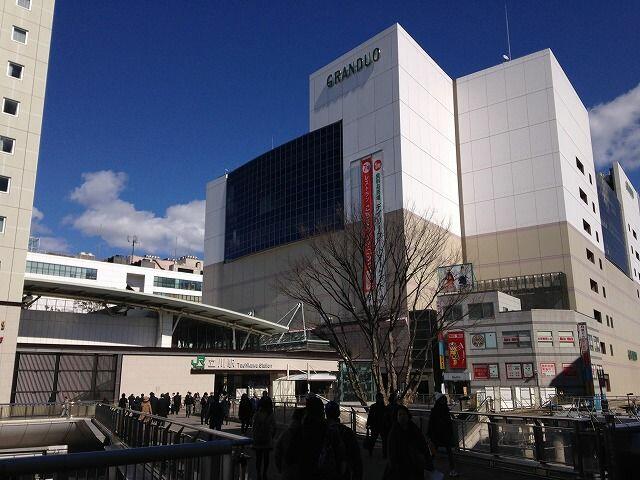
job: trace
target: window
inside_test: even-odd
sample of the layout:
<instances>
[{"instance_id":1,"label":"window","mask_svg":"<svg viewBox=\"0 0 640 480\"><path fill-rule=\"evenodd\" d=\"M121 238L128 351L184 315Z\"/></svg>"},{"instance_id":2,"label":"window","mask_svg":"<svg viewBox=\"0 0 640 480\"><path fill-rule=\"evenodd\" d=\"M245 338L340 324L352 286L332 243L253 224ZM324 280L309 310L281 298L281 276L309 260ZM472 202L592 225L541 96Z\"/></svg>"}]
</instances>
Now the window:
<instances>
[{"instance_id":1,"label":"window","mask_svg":"<svg viewBox=\"0 0 640 480\"><path fill-rule=\"evenodd\" d=\"M533 378L534 374L533 367L533 363L505 363L506 375L507 379L512 379Z\"/></svg>"},{"instance_id":2,"label":"window","mask_svg":"<svg viewBox=\"0 0 640 480\"><path fill-rule=\"evenodd\" d=\"M487 318L494 318L494 307L493 303L489 302L483 303L477 303L469 304L468 306L469 320L477 320Z\"/></svg>"},{"instance_id":3,"label":"window","mask_svg":"<svg viewBox=\"0 0 640 480\"><path fill-rule=\"evenodd\" d=\"M633 189L627 180L626 182L625 180L625 187L630 196L634 199L635 199L635 197Z\"/></svg>"},{"instance_id":4,"label":"window","mask_svg":"<svg viewBox=\"0 0 640 480\"><path fill-rule=\"evenodd\" d=\"M589 176L589 180L590 184L594 183L592 181L592 177L590 173Z\"/></svg>"},{"instance_id":5,"label":"window","mask_svg":"<svg viewBox=\"0 0 640 480\"><path fill-rule=\"evenodd\" d=\"M637 352L630 350L628 350L628 359L632 361L637 361L638 358L637 353Z\"/></svg>"},{"instance_id":6,"label":"window","mask_svg":"<svg viewBox=\"0 0 640 480\"><path fill-rule=\"evenodd\" d=\"M614 320L612 316L610 318L610 324L611 328L614 328Z\"/></svg>"},{"instance_id":7,"label":"window","mask_svg":"<svg viewBox=\"0 0 640 480\"><path fill-rule=\"evenodd\" d=\"M609 317L608 315L604 316L606 317L606 323L608 327L610 326L610 322Z\"/></svg>"},{"instance_id":8,"label":"window","mask_svg":"<svg viewBox=\"0 0 640 480\"><path fill-rule=\"evenodd\" d=\"M637 239L637 235L635 230L633 230L632 233L634 238Z\"/></svg>"},{"instance_id":9,"label":"window","mask_svg":"<svg viewBox=\"0 0 640 480\"><path fill-rule=\"evenodd\" d=\"M5 232L6 217L2 216L0 216L0 234Z\"/></svg>"},{"instance_id":10,"label":"window","mask_svg":"<svg viewBox=\"0 0 640 480\"><path fill-rule=\"evenodd\" d=\"M640 260L640 254L636 251L635 255L637 260Z\"/></svg>"},{"instance_id":11,"label":"window","mask_svg":"<svg viewBox=\"0 0 640 480\"><path fill-rule=\"evenodd\" d=\"M583 229L589 234L591 234L591 228L590 224L583 219Z\"/></svg>"},{"instance_id":12,"label":"window","mask_svg":"<svg viewBox=\"0 0 640 480\"><path fill-rule=\"evenodd\" d=\"M571 331L558 331L558 342L560 347L567 347L569 348L574 347L575 342L573 332Z\"/></svg>"},{"instance_id":13,"label":"window","mask_svg":"<svg viewBox=\"0 0 640 480\"><path fill-rule=\"evenodd\" d=\"M590 279L590 287L593 292L598 293L598 283L592 279Z\"/></svg>"},{"instance_id":14,"label":"window","mask_svg":"<svg viewBox=\"0 0 640 480\"><path fill-rule=\"evenodd\" d=\"M496 333L494 332L488 332L484 333L471 333L471 349L488 349L497 348Z\"/></svg>"},{"instance_id":15,"label":"window","mask_svg":"<svg viewBox=\"0 0 640 480\"><path fill-rule=\"evenodd\" d=\"M26 44L27 42L28 31L24 29L20 28L16 26L13 26L12 36L12 40L19 43Z\"/></svg>"},{"instance_id":16,"label":"window","mask_svg":"<svg viewBox=\"0 0 640 480\"><path fill-rule=\"evenodd\" d=\"M592 209L594 213L596 213L596 209L595 204L596 203L592 202Z\"/></svg>"},{"instance_id":17,"label":"window","mask_svg":"<svg viewBox=\"0 0 640 480\"><path fill-rule=\"evenodd\" d=\"M589 347L590 351L591 351L599 353L600 351L600 347L599 338L595 336L589 335L588 336Z\"/></svg>"},{"instance_id":18,"label":"window","mask_svg":"<svg viewBox=\"0 0 640 480\"><path fill-rule=\"evenodd\" d=\"M606 289L604 285L602 288L603 296L605 298L607 297L606 293Z\"/></svg>"},{"instance_id":19,"label":"window","mask_svg":"<svg viewBox=\"0 0 640 480\"><path fill-rule=\"evenodd\" d=\"M19 104L20 102L5 97L3 100L3 113L9 114L10 115L17 116L19 109Z\"/></svg>"},{"instance_id":20,"label":"window","mask_svg":"<svg viewBox=\"0 0 640 480\"><path fill-rule=\"evenodd\" d=\"M599 244L599 232L597 231L595 232L596 240Z\"/></svg>"},{"instance_id":21,"label":"window","mask_svg":"<svg viewBox=\"0 0 640 480\"><path fill-rule=\"evenodd\" d=\"M594 309L593 311L593 315L594 319L595 319L600 323L602 323L602 319L601 312Z\"/></svg>"},{"instance_id":22,"label":"window","mask_svg":"<svg viewBox=\"0 0 640 480\"><path fill-rule=\"evenodd\" d=\"M610 346L610 355L612 356L614 355L613 351L613 347L611 343Z\"/></svg>"},{"instance_id":23,"label":"window","mask_svg":"<svg viewBox=\"0 0 640 480\"><path fill-rule=\"evenodd\" d=\"M579 189L579 195L583 202L588 205L588 198L585 192L580 188Z\"/></svg>"},{"instance_id":24,"label":"window","mask_svg":"<svg viewBox=\"0 0 640 480\"><path fill-rule=\"evenodd\" d=\"M576 156L576 165L579 170L584 174L584 167L581 161Z\"/></svg>"},{"instance_id":25,"label":"window","mask_svg":"<svg viewBox=\"0 0 640 480\"><path fill-rule=\"evenodd\" d=\"M58 264L54 264L27 260L25 272L29 273L54 276L93 280L97 280L97 269Z\"/></svg>"},{"instance_id":26,"label":"window","mask_svg":"<svg viewBox=\"0 0 640 480\"><path fill-rule=\"evenodd\" d=\"M0 135L0 148L2 152L10 154L13 154L15 141L14 139Z\"/></svg>"},{"instance_id":27,"label":"window","mask_svg":"<svg viewBox=\"0 0 640 480\"><path fill-rule=\"evenodd\" d=\"M600 352L604 355L606 355L606 344L604 342L600 342Z\"/></svg>"},{"instance_id":28,"label":"window","mask_svg":"<svg viewBox=\"0 0 640 480\"><path fill-rule=\"evenodd\" d=\"M17 0L17 5L28 10L32 9L31 8L31 0Z\"/></svg>"},{"instance_id":29,"label":"window","mask_svg":"<svg viewBox=\"0 0 640 480\"><path fill-rule=\"evenodd\" d=\"M503 346L506 348L531 348L531 331L505 331L502 333L503 341Z\"/></svg>"},{"instance_id":30,"label":"window","mask_svg":"<svg viewBox=\"0 0 640 480\"><path fill-rule=\"evenodd\" d=\"M0 192L5 193L9 192L10 181L10 177L0 176Z\"/></svg>"},{"instance_id":31,"label":"window","mask_svg":"<svg viewBox=\"0 0 640 480\"><path fill-rule=\"evenodd\" d=\"M154 286L159 287L179 289L185 290L200 291L202 290L202 282L175 278L163 277L154 277Z\"/></svg>"},{"instance_id":32,"label":"window","mask_svg":"<svg viewBox=\"0 0 640 480\"><path fill-rule=\"evenodd\" d=\"M591 263L595 263L595 258L593 252L588 249L586 249L586 256L587 258Z\"/></svg>"},{"instance_id":33,"label":"window","mask_svg":"<svg viewBox=\"0 0 640 480\"><path fill-rule=\"evenodd\" d=\"M462 305L457 304L452 306L448 307L448 311L445 311L444 318L448 323L460 321L463 317Z\"/></svg>"},{"instance_id":34,"label":"window","mask_svg":"<svg viewBox=\"0 0 640 480\"><path fill-rule=\"evenodd\" d=\"M553 344L553 335L551 331L538 331L537 334L537 341L540 346L552 346Z\"/></svg>"},{"instance_id":35,"label":"window","mask_svg":"<svg viewBox=\"0 0 640 480\"><path fill-rule=\"evenodd\" d=\"M599 266L602 271L603 268L602 259L599 259Z\"/></svg>"},{"instance_id":36,"label":"window","mask_svg":"<svg viewBox=\"0 0 640 480\"><path fill-rule=\"evenodd\" d=\"M22 79L24 67L22 65L9 61L8 64L7 71L7 75L14 78L18 79Z\"/></svg>"}]
</instances>

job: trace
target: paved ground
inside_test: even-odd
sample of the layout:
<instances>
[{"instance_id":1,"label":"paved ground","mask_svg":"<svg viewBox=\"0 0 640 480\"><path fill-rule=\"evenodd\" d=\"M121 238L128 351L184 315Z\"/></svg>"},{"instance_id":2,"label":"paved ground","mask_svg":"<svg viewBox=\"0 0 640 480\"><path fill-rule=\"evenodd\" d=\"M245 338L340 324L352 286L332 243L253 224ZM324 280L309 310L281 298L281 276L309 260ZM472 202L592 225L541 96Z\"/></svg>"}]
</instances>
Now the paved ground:
<instances>
[{"instance_id":1,"label":"paved ground","mask_svg":"<svg viewBox=\"0 0 640 480\"><path fill-rule=\"evenodd\" d=\"M514 473L479 465L458 461L457 469L460 474L460 478L469 479L514 480L527 479L531 480L532 476L520 475ZM382 457L380 444L374 451L373 457L369 457L368 453L363 450L364 480L381 480L385 468L386 462ZM443 472L448 472L448 464L445 453L435 459L435 464L437 469ZM190 423L197 424L201 423L199 417L192 417L187 419L182 412L178 417L174 416L168 418ZM236 422L230 422L229 425L224 425L223 430L232 433L240 435L240 425ZM268 480L277 480L281 477L277 472L272 460L270 467ZM249 479L254 480L257 478L255 474L255 465L252 458L250 461L250 468Z\"/></svg>"}]
</instances>

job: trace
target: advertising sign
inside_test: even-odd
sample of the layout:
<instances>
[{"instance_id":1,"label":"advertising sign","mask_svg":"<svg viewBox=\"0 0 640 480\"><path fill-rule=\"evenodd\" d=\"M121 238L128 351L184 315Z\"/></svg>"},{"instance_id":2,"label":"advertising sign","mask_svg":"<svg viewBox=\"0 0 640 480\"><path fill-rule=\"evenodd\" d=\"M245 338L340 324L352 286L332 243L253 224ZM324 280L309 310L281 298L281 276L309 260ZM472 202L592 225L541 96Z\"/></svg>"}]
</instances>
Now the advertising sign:
<instances>
[{"instance_id":1,"label":"advertising sign","mask_svg":"<svg viewBox=\"0 0 640 480\"><path fill-rule=\"evenodd\" d=\"M507 363L506 365L507 379L519 379L523 378L522 371L522 365L519 363Z\"/></svg>"},{"instance_id":2,"label":"advertising sign","mask_svg":"<svg viewBox=\"0 0 640 480\"><path fill-rule=\"evenodd\" d=\"M474 379L489 379L489 365L487 364L474 364L473 367L473 375Z\"/></svg>"},{"instance_id":3,"label":"advertising sign","mask_svg":"<svg viewBox=\"0 0 640 480\"><path fill-rule=\"evenodd\" d=\"M522 364L522 369L523 377L526 378L532 378L534 377L534 373L533 364L531 363L526 363Z\"/></svg>"},{"instance_id":4,"label":"advertising sign","mask_svg":"<svg viewBox=\"0 0 640 480\"><path fill-rule=\"evenodd\" d=\"M449 368L456 369L463 369L467 367L466 362L465 339L464 332L461 331L457 332L449 332L447 335L447 346L449 357Z\"/></svg>"},{"instance_id":5,"label":"advertising sign","mask_svg":"<svg viewBox=\"0 0 640 480\"><path fill-rule=\"evenodd\" d=\"M486 334L482 333L480 334L476 334L472 335L471 342L474 348L480 349L484 349L486 346L485 335Z\"/></svg>"},{"instance_id":6,"label":"advertising sign","mask_svg":"<svg viewBox=\"0 0 640 480\"><path fill-rule=\"evenodd\" d=\"M499 377L499 369L498 364L489 364L489 378L494 379L498 379Z\"/></svg>"},{"instance_id":7,"label":"advertising sign","mask_svg":"<svg viewBox=\"0 0 640 480\"><path fill-rule=\"evenodd\" d=\"M474 278L473 275L473 267L471 263L467 263L465 264L451 265L438 268L438 278L441 290L444 293L450 293L469 290L473 287Z\"/></svg>"},{"instance_id":8,"label":"advertising sign","mask_svg":"<svg viewBox=\"0 0 640 480\"><path fill-rule=\"evenodd\" d=\"M384 214L383 191L383 173L382 152L377 152L372 156L373 174L373 214L374 236L374 249L375 255L374 259L375 273L375 279L378 285L378 288L384 291L384 250ZM377 297L381 297L382 291Z\"/></svg>"},{"instance_id":9,"label":"advertising sign","mask_svg":"<svg viewBox=\"0 0 640 480\"><path fill-rule=\"evenodd\" d=\"M540 363L540 375L544 377L554 377L556 374L556 367L555 363Z\"/></svg>"},{"instance_id":10,"label":"advertising sign","mask_svg":"<svg viewBox=\"0 0 640 480\"><path fill-rule=\"evenodd\" d=\"M374 243L375 233L373 209L373 177L372 172L373 168L371 155L361 159L361 218L364 238L363 255L363 290L365 294L369 294L372 288L373 279L374 257Z\"/></svg>"},{"instance_id":11,"label":"advertising sign","mask_svg":"<svg viewBox=\"0 0 640 480\"><path fill-rule=\"evenodd\" d=\"M589 345L588 331L586 322L581 322L577 324L577 333L579 349L583 366L583 370L582 375L587 389L587 393L593 393L593 374L592 372Z\"/></svg>"}]
</instances>

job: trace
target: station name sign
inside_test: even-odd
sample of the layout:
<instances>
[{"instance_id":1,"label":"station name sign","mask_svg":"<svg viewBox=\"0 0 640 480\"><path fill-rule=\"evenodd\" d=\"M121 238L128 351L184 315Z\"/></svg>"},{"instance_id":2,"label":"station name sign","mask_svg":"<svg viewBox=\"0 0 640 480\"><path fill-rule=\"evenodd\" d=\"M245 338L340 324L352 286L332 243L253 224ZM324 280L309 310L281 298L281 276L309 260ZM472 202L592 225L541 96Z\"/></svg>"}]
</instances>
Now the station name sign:
<instances>
[{"instance_id":1,"label":"station name sign","mask_svg":"<svg viewBox=\"0 0 640 480\"><path fill-rule=\"evenodd\" d=\"M367 53L362 56L357 58L347 65L331 74L327 78L327 87L330 88L344 80L350 76L370 66L381 58L381 52L379 48L374 48L372 51Z\"/></svg>"},{"instance_id":2,"label":"station name sign","mask_svg":"<svg viewBox=\"0 0 640 480\"><path fill-rule=\"evenodd\" d=\"M228 357L208 357L200 355L195 359L191 361L191 367L195 370L272 370L274 366L269 360L265 359L238 358Z\"/></svg>"}]
</instances>

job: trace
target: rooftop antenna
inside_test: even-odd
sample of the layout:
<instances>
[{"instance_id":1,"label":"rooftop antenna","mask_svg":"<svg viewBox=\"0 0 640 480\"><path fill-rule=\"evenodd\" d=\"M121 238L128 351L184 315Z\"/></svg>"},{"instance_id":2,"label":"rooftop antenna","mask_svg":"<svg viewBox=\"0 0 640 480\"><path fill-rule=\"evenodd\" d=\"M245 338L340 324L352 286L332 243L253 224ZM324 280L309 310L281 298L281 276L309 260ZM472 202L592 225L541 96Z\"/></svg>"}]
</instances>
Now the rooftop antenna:
<instances>
[{"instance_id":1,"label":"rooftop antenna","mask_svg":"<svg viewBox=\"0 0 640 480\"><path fill-rule=\"evenodd\" d=\"M506 30L508 49L508 53L507 55L503 54L502 56L504 61L510 61L512 58L510 40L509 24L508 17L507 3L506 0L505 1L504 5L505 11L505 16Z\"/></svg>"},{"instance_id":2,"label":"rooftop antenna","mask_svg":"<svg viewBox=\"0 0 640 480\"><path fill-rule=\"evenodd\" d=\"M132 244L131 263L133 263L133 259L135 250L135 247L136 243L139 243L137 235L133 235L131 236L127 236L127 242Z\"/></svg>"}]
</instances>

